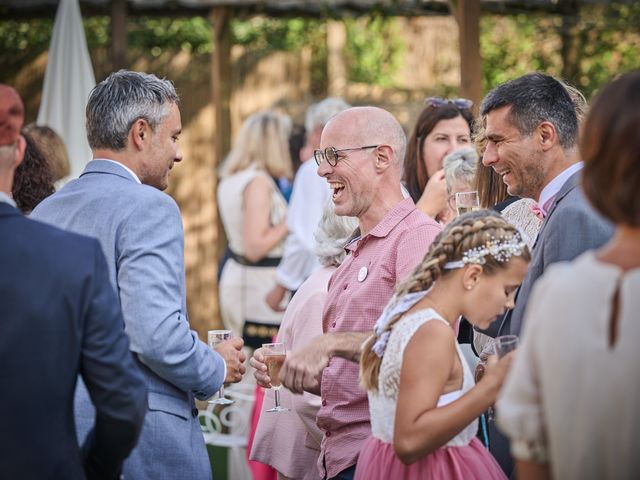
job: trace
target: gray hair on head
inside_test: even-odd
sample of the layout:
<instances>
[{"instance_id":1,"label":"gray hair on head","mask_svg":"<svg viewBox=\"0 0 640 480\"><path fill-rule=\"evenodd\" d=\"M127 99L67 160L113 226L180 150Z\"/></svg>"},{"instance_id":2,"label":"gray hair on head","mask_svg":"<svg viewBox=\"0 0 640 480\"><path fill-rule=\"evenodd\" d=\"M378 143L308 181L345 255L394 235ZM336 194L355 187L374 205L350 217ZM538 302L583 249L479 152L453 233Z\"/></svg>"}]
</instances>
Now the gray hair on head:
<instances>
[{"instance_id":1,"label":"gray hair on head","mask_svg":"<svg viewBox=\"0 0 640 480\"><path fill-rule=\"evenodd\" d=\"M543 122L548 122L554 125L557 132L560 145L567 150L574 148L577 142L578 126L576 107L571 95L560 81L551 76L540 73L531 73L499 85L489 92L483 101L480 110L480 115L485 116L492 111L507 106L511 106L509 117L512 123L523 136L529 136Z\"/></svg>"},{"instance_id":2,"label":"gray hair on head","mask_svg":"<svg viewBox=\"0 0 640 480\"><path fill-rule=\"evenodd\" d=\"M329 97L315 104L313 104L308 108L305 119L305 128L308 133L319 127L322 128L327 124L332 117L346 109L350 108L350 105L340 98L333 97Z\"/></svg>"},{"instance_id":3,"label":"gray hair on head","mask_svg":"<svg viewBox=\"0 0 640 480\"><path fill-rule=\"evenodd\" d=\"M445 173L445 182L448 193L453 187L457 183L461 183L473 185L476 173L478 161L478 154L474 148L467 147L453 151L443 159L443 165Z\"/></svg>"},{"instance_id":4,"label":"gray hair on head","mask_svg":"<svg viewBox=\"0 0 640 480\"><path fill-rule=\"evenodd\" d=\"M327 267L332 266L339 267L347 254L343 248L359 224L356 217L339 216L335 214L333 203L329 200L325 205L323 211L322 216L315 234L316 243L315 252L321 265Z\"/></svg>"},{"instance_id":5,"label":"gray hair on head","mask_svg":"<svg viewBox=\"0 0 640 480\"><path fill-rule=\"evenodd\" d=\"M90 94L86 109L86 125L88 142L92 149L106 149L116 151L124 149L126 145L127 137L132 126L137 119L144 119L154 131L168 113L170 103L178 103L179 98L171 81L159 78L152 74L123 70L111 74L104 80L94 87Z\"/></svg>"}]
</instances>

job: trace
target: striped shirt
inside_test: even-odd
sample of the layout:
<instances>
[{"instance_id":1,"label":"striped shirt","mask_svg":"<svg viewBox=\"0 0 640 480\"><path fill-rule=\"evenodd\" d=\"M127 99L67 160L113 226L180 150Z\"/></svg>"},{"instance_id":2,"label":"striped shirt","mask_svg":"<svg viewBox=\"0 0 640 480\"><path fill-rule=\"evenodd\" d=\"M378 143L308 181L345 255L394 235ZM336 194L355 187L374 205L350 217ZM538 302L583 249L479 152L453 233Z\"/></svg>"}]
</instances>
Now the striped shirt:
<instances>
[{"instance_id":1,"label":"striped shirt","mask_svg":"<svg viewBox=\"0 0 640 480\"><path fill-rule=\"evenodd\" d=\"M328 294L323 313L323 332L358 331L372 331L375 323L398 283L408 277L427 252L428 247L442 228L439 224L416 209L412 200L408 198L400 202L364 237L357 236L345 247L349 255L331 278ZM318 463L321 475L330 478L356 463L361 446L370 433L370 419L366 392L359 387L359 364L334 356L323 371L321 387L321 407L317 417L318 426L323 430L322 450Z\"/></svg>"}]
</instances>

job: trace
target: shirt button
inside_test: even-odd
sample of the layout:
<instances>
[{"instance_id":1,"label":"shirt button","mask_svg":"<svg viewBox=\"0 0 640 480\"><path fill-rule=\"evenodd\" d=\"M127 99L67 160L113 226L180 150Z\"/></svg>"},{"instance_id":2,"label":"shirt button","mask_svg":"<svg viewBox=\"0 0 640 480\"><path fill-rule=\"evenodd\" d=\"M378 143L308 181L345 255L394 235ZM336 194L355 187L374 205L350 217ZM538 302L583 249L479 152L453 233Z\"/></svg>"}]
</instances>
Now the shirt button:
<instances>
[{"instance_id":1,"label":"shirt button","mask_svg":"<svg viewBox=\"0 0 640 480\"><path fill-rule=\"evenodd\" d=\"M332 323L332 327L335 328L337 323L335 321Z\"/></svg>"},{"instance_id":2,"label":"shirt button","mask_svg":"<svg viewBox=\"0 0 640 480\"><path fill-rule=\"evenodd\" d=\"M343 287L343 290L346 290L348 286L349 285L345 283Z\"/></svg>"},{"instance_id":3,"label":"shirt button","mask_svg":"<svg viewBox=\"0 0 640 480\"><path fill-rule=\"evenodd\" d=\"M192 415L195 419L198 415L198 410L197 408L193 408L191 414L192 412Z\"/></svg>"},{"instance_id":4,"label":"shirt button","mask_svg":"<svg viewBox=\"0 0 640 480\"><path fill-rule=\"evenodd\" d=\"M322 402L322 406L326 406L327 405L327 401L323 399Z\"/></svg>"},{"instance_id":5,"label":"shirt button","mask_svg":"<svg viewBox=\"0 0 640 480\"><path fill-rule=\"evenodd\" d=\"M330 437L331 436L331 432L329 431L328 430L325 434L326 437Z\"/></svg>"}]
</instances>

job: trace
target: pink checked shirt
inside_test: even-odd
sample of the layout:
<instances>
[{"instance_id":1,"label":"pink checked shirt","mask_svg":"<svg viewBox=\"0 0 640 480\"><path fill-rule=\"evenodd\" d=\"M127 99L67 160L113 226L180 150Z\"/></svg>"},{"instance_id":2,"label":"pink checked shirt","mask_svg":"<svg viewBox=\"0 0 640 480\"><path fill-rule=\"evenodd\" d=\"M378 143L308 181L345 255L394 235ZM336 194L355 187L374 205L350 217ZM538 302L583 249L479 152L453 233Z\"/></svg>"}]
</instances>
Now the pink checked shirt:
<instances>
[{"instance_id":1,"label":"pink checked shirt","mask_svg":"<svg viewBox=\"0 0 640 480\"><path fill-rule=\"evenodd\" d=\"M412 200L408 198L399 203L363 238L357 237L346 246L349 255L331 278L323 315L323 332L356 331L372 331L375 323L392 294L397 283L407 278L424 256L430 244L441 229L439 224L416 209ZM321 390L321 406L317 418L317 423L324 433L318 465L321 475L330 478L356 463L363 442L370 434L370 422L367 395L359 386L359 364L340 358L332 358L323 372Z\"/></svg>"}]
</instances>

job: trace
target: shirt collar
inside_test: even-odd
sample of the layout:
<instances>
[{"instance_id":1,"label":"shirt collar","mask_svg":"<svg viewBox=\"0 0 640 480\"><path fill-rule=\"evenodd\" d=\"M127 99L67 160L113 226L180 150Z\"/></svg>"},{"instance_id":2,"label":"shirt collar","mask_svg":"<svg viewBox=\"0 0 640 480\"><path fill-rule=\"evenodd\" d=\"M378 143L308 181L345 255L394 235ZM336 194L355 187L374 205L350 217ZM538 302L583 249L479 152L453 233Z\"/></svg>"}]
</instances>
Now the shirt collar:
<instances>
[{"instance_id":1,"label":"shirt collar","mask_svg":"<svg viewBox=\"0 0 640 480\"><path fill-rule=\"evenodd\" d=\"M4 192L0 191L0 202L6 203L14 207L14 208L18 208L14 200L9 195Z\"/></svg>"},{"instance_id":2,"label":"shirt collar","mask_svg":"<svg viewBox=\"0 0 640 480\"><path fill-rule=\"evenodd\" d=\"M117 161L105 158L96 158L93 160L100 160L110 162L119 166L128 172L138 184L142 184L138 176L129 168L125 165Z\"/></svg>"},{"instance_id":3,"label":"shirt collar","mask_svg":"<svg viewBox=\"0 0 640 480\"><path fill-rule=\"evenodd\" d=\"M545 186L541 193L537 205L542 206L546 205L549 200L557 195L567 180L575 173L583 169L584 163L581 161L570 166L558 175L550 182ZM544 214L549 213L545 211Z\"/></svg>"},{"instance_id":4,"label":"shirt collar","mask_svg":"<svg viewBox=\"0 0 640 480\"><path fill-rule=\"evenodd\" d=\"M370 235L381 238L385 237L405 218L416 209L415 204L411 198L405 198L393 207L383 218L365 237ZM345 247L348 250L355 250L357 245L357 240L361 240L361 233L359 227L354 233Z\"/></svg>"}]
</instances>

